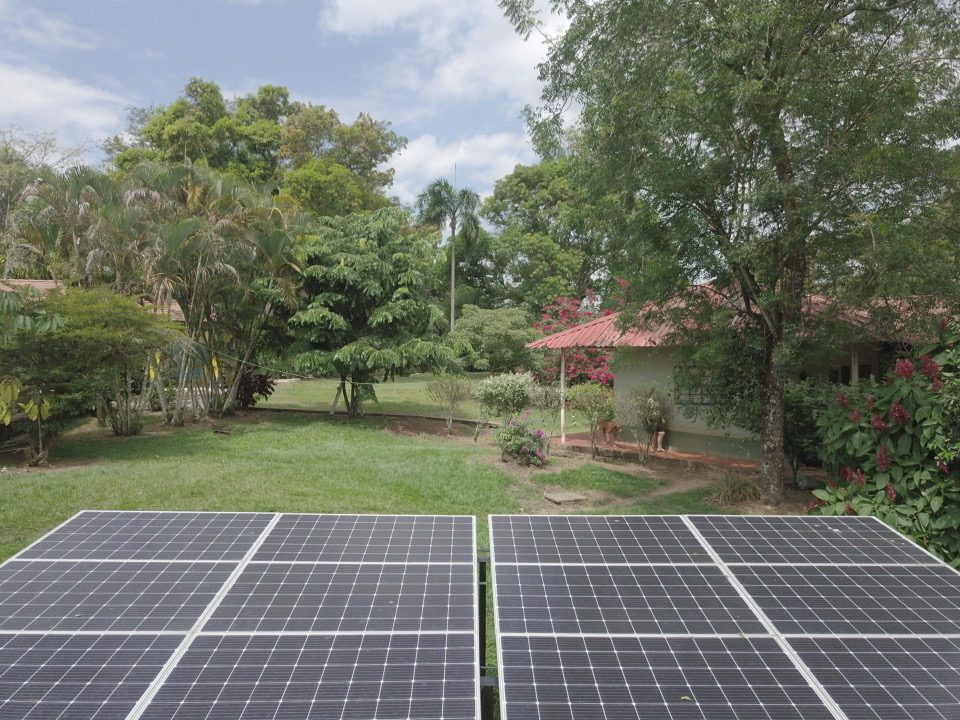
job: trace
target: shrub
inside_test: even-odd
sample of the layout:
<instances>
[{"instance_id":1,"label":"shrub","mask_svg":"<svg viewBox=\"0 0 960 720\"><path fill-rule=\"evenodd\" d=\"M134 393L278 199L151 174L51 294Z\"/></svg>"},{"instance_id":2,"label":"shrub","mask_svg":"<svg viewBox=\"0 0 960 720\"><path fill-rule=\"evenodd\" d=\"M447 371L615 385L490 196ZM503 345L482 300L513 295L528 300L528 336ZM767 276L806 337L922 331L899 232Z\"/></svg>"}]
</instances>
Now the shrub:
<instances>
[{"instance_id":1,"label":"shrub","mask_svg":"<svg viewBox=\"0 0 960 720\"><path fill-rule=\"evenodd\" d=\"M441 376L427 385L427 395L438 404L445 419L448 436L452 430L452 423L457 411L471 396L471 384L463 378Z\"/></svg>"},{"instance_id":2,"label":"shrub","mask_svg":"<svg viewBox=\"0 0 960 720\"><path fill-rule=\"evenodd\" d=\"M614 409L613 390L596 383L589 383L571 388L567 393L567 400L572 410L579 413L588 423L591 435L591 453L595 458L596 452L596 442L599 426L602 422L613 419Z\"/></svg>"},{"instance_id":3,"label":"shrub","mask_svg":"<svg viewBox=\"0 0 960 720\"><path fill-rule=\"evenodd\" d=\"M762 500L764 495L763 491L756 479L728 469L720 477L707 499L711 503L724 506L730 506L750 502L758 502Z\"/></svg>"},{"instance_id":4,"label":"shrub","mask_svg":"<svg viewBox=\"0 0 960 720\"><path fill-rule=\"evenodd\" d=\"M619 400L616 407L617 413L633 436L638 446L638 456L641 464L645 464L649 454L650 445L654 434L661 421L667 418L670 412L670 401L668 395L656 385L641 386L631 388L627 396Z\"/></svg>"},{"instance_id":5,"label":"shrub","mask_svg":"<svg viewBox=\"0 0 960 720\"><path fill-rule=\"evenodd\" d=\"M501 429L497 437L497 445L501 448L504 461L514 459L521 465L525 466L532 465L541 468L546 462L546 447L548 440L548 434L539 429L533 430L524 422L512 421Z\"/></svg>"},{"instance_id":6,"label":"shrub","mask_svg":"<svg viewBox=\"0 0 960 720\"><path fill-rule=\"evenodd\" d=\"M245 370L241 375L237 390L236 399L237 408L248 409L254 407L258 401L267 399L275 391L275 381L271 375L262 373L252 370Z\"/></svg>"},{"instance_id":7,"label":"shrub","mask_svg":"<svg viewBox=\"0 0 960 720\"><path fill-rule=\"evenodd\" d=\"M511 373L492 376L481 381L474 390L473 395L481 405L481 425L491 416L501 416L504 428L525 409L529 406L534 383L532 376L526 373Z\"/></svg>"},{"instance_id":8,"label":"shrub","mask_svg":"<svg viewBox=\"0 0 960 720\"><path fill-rule=\"evenodd\" d=\"M834 473L826 488L813 491L816 498L809 512L827 515L851 514L876 515L952 564L960 567L960 475L956 463L960 446L957 405L954 400L960 393L960 348L956 347L958 335L923 350L917 360L902 359L862 403L846 392L820 413L817 422L822 444L821 456Z\"/></svg>"}]
</instances>

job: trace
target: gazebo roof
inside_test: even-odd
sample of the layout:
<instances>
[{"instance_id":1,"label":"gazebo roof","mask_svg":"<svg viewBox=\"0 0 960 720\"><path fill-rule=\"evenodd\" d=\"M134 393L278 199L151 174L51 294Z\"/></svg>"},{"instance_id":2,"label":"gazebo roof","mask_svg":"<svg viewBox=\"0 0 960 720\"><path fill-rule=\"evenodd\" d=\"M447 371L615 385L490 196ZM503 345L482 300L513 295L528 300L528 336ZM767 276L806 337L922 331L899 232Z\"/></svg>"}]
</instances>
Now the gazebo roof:
<instances>
[{"instance_id":1,"label":"gazebo roof","mask_svg":"<svg viewBox=\"0 0 960 720\"><path fill-rule=\"evenodd\" d=\"M542 338L527 344L525 347L547 349L596 348L633 347L652 347L662 344L669 332L669 326L659 325L645 329L632 329L624 331L616 326L620 315L619 311L588 322Z\"/></svg>"}]
</instances>

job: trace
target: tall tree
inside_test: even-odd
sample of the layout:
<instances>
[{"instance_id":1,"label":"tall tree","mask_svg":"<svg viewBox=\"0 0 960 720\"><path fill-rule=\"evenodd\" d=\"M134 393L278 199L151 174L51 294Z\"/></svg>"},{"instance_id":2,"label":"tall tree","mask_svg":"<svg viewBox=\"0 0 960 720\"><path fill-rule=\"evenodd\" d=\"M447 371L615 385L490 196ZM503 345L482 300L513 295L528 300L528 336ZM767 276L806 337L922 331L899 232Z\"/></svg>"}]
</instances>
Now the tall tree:
<instances>
[{"instance_id":1,"label":"tall tree","mask_svg":"<svg viewBox=\"0 0 960 720\"><path fill-rule=\"evenodd\" d=\"M774 504L782 500L784 387L798 363L800 345L812 338L803 305L811 290L827 291L830 278L857 276L872 268L872 243L910 242L916 221L945 190L943 147L956 137L958 18L957 4L931 0L731 0L724 2L673 0L550 0L551 9L566 16L565 32L555 41L540 74L546 82L543 108L533 116L534 132L543 144L555 139L571 99L582 108L579 129L581 147L602 167L606 182L651 205L662 221L660 239L646 250L651 263L635 284L650 299L664 300L696 281L712 278L728 322L733 322L755 350L760 394L756 420L762 446L762 477L767 499ZM499 0L521 32L529 33L537 22L532 0ZM705 317L717 320L714 301L676 303L688 317L679 327L701 326ZM737 358L717 351L712 374L720 377ZM937 252L942 244L912 245L917 252Z\"/></svg>"},{"instance_id":2,"label":"tall tree","mask_svg":"<svg viewBox=\"0 0 960 720\"><path fill-rule=\"evenodd\" d=\"M565 156L530 166L518 165L510 174L496 182L493 194L485 201L482 214L500 233L494 242L492 265L505 276L505 284L511 287L510 299L513 303L529 305L535 311L557 297L585 297L590 290L602 293L610 273L604 248L606 233L584 185L574 176L574 159Z\"/></svg>"},{"instance_id":3,"label":"tall tree","mask_svg":"<svg viewBox=\"0 0 960 720\"><path fill-rule=\"evenodd\" d=\"M456 242L458 227L469 249L479 234L479 221L477 213L480 205L479 195L475 191L465 188L457 190L447 179L440 178L434 181L418 195L415 206L418 220L421 224L429 224L441 227L449 226L450 232L449 250L450 254L450 333L455 329L456 299Z\"/></svg>"},{"instance_id":4,"label":"tall tree","mask_svg":"<svg viewBox=\"0 0 960 720\"><path fill-rule=\"evenodd\" d=\"M362 415L364 399L375 399L374 384L415 367L432 367L451 358L451 349L438 341L437 330L442 327L442 311L430 303L430 272L435 246L411 229L406 211L391 206L369 214L355 214L341 218L323 218L316 236L306 238L297 248L297 262L304 269L299 308L288 323L295 338L292 350L295 365L302 370L323 374L337 374L350 416Z\"/></svg>"}]
</instances>

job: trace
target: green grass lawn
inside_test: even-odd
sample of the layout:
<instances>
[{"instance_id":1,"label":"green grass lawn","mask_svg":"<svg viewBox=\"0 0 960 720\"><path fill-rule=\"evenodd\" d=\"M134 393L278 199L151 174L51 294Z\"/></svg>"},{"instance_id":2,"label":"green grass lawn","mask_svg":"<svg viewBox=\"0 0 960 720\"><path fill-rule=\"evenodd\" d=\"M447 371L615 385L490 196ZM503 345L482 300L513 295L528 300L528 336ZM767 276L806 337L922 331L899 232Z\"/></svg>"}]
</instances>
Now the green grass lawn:
<instances>
[{"instance_id":1,"label":"green grass lawn","mask_svg":"<svg viewBox=\"0 0 960 720\"><path fill-rule=\"evenodd\" d=\"M488 439L468 445L433 436L405 437L389 433L375 420L352 421L323 414L254 413L223 425L229 434L215 434L207 424L167 430L152 424L142 436L119 439L90 423L65 435L54 448L54 466L42 470L0 473L0 561L8 557L82 509L115 509L430 514L476 514L482 547L486 547L486 515L520 512L535 490L525 489L495 463L478 461L478 454L499 455ZM688 512L717 511L700 500L671 495L646 505L638 498L660 483L587 463L582 469L560 473L537 471L533 475L540 483L605 490L624 500L632 512Z\"/></svg>"},{"instance_id":2,"label":"green grass lawn","mask_svg":"<svg viewBox=\"0 0 960 720\"><path fill-rule=\"evenodd\" d=\"M433 417L442 417L441 408L427 396L427 386L435 377L429 374L416 374L375 385L378 401L366 403L363 407L368 414L407 415ZM339 382L334 379L314 379L278 383L272 396L257 406L268 409L289 409L330 412ZM559 433L559 419L532 410L528 421L534 426L553 433ZM480 405L471 399L461 406L457 418L476 422L480 416ZM572 413L567 418L567 432L583 432L588 428L579 417ZM466 379L474 385L488 375L481 373L468 373ZM338 410L342 413L345 409L341 400ZM500 418L490 418L496 422Z\"/></svg>"}]
</instances>

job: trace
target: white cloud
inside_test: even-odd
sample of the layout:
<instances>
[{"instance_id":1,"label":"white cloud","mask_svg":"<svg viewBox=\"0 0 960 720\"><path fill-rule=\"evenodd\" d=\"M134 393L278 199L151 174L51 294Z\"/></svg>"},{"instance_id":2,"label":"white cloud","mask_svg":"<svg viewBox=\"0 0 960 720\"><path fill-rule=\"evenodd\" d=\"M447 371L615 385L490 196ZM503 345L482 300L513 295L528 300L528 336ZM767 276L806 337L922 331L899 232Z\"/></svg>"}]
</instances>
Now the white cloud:
<instances>
[{"instance_id":1,"label":"white cloud","mask_svg":"<svg viewBox=\"0 0 960 720\"><path fill-rule=\"evenodd\" d=\"M326 30L356 37L403 31L414 34L415 44L397 51L388 63L378 69L377 75L382 90L411 94L420 99L420 115L428 115L443 103L494 99L502 105L500 113L513 119L525 103L535 103L541 93L536 67L545 55L545 40L539 34L526 41L519 37L493 0L327 0L321 15L321 24Z\"/></svg>"},{"instance_id":2,"label":"white cloud","mask_svg":"<svg viewBox=\"0 0 960 720\"><path fill-rule=\"evenodd\" d=\"M443 177L453 182L456 174L457 186L470 187L483 195L490 194L495 181L512 172L516 164L533 164L537 159L525 136L520 133L502 132L488 135L482 134L442 144L434 135L424 135L410 141L407 147L390 163L396 170L396 179L392 190L404 203L412 203L425 186L437 178Z\"/></svg>"},{"instance_id":3,"label":"white cloud","mask_svg":"<svg viewBox=\"0 0 960 720\"><path fill-rule=\"evenodd\" d=\"M48 50L61 48L68 49L91 50L98 46L101 37L95 32L74 23L64 14L44 12L34 8L24 7L13 0L0 0L0 30L15 43L34 46Z\"/></svg>"},{"instance_id":4,"label":"white cloud","mask_svg":"<svg viewBox=\"0 0 960 720\"><path fill-rule=\"evenodd\" d=\"M130 100L114 93L79 82L71 78L39 70L0 63L0 97L4 97L4 120L29 128L39 128L55 132L63 140L71 144L79 144L91 139L100 139L123 128L126 108L131 104Z\"/></svg>"}]
</instances>

